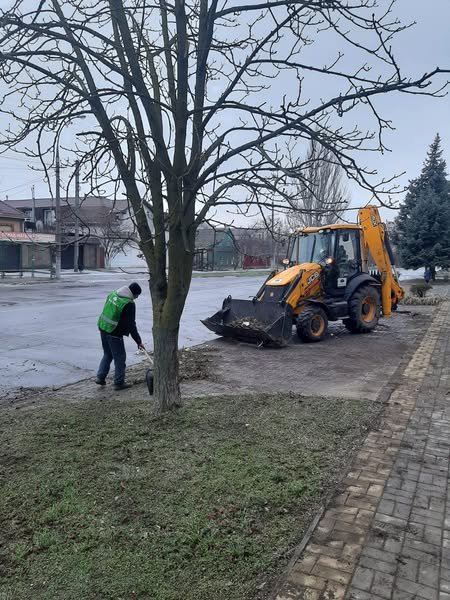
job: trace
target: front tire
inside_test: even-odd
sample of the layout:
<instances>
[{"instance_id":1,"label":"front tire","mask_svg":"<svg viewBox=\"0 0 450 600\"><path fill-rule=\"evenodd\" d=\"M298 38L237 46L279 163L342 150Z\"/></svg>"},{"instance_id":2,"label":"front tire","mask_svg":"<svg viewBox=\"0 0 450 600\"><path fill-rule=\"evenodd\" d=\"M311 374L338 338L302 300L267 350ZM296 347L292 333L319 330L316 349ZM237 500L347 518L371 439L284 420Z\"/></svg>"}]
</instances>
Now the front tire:
<instances>
[{"instance_id":1,"label":"front tire","mask_svg":"<svg viewBox=\"0 0 450 600\"><path fill-rule=\"evenodd\" d=\"M328 319L324 310L317 306L311 306L305 308L300 314L297 319L297 336L303 341L309 343L322 341L325 335L328 325Z\"/></svg>"},{"instance_id":2,"label":"front tire","mask_svg":"<svg viewBox=\"0 0 450 600\"><path fill-rule=\"evenodd\" d=\"M373 330L377 325L379 321L381 310L380 296L377 289L372 286L367 285L363 285L354 292L349 301L348 306L348 318L342 320L345 326L351 333L367 333Z\"/></svg>"}]
</instances>

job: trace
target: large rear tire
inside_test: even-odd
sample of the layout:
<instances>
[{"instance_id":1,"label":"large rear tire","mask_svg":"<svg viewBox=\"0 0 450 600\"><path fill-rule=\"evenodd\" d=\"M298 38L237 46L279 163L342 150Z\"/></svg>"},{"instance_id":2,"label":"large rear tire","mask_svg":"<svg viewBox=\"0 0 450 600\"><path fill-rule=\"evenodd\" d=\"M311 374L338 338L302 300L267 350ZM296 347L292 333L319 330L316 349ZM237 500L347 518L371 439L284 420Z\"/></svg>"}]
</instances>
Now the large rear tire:
<instances>
[{"instance_id":1,"label":"large rear tire","mask_svg":"<svg viewBox=\"0 0 450 600\"><path fill-rule=\"evenodd\" d=\"M328 325L328 319L324 310L318 306L309 306L304 309L297 318L297 332L298 336L302 341L311 343L312 342L319 342L324 338Z\"/></svg>"},{"instance_id":2,"label":"large rear tire","mask_svg":"<svg viewBox=\"0 0 450 600\"><path fill-rule=\"evenodd\" d=\"M348 306L349 317L343 320L345 326L351 333L367 333L373 330L377 325L380 317L381 309L380 295L378 291L375 287L368 285L363 285L354 292L349 301Z\"/></svg>"}]
</instances>

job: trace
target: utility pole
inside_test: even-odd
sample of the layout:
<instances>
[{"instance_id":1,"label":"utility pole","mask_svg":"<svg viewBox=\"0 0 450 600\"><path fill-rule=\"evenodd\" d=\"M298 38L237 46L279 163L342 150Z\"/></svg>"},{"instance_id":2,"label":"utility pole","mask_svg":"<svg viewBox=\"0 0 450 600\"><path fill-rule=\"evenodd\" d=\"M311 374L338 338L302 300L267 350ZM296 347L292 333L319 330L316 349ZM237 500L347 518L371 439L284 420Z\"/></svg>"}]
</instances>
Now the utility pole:
<instances>
[{"instance_id":1,"label":"utility pole","mask_svg":"<svg viewBox=\"0 0 450 600\"><path fill-rule=\"evenodd\" d=\"M272 200L272 210L271 223L272 233L271 231L272 239L272 247L271 268L274 269L276 268L275 247L275 235L274 206L274 200Z\"/></svg>"},{"instance_id":2,"label":"utility pole","mask_svg":"<svg viewBox=\"0 0 450 600\"><path fill-rule=\"evenodd\" d=\"M32 222L35 223L36 223L36 214L35 195L35 187L34 184L31 188L32 198Z\"/></svg>"},{"instance_id":3,"label":"utility pole","mask_svg":"<svg viewBox=\"0 0 450 600\"><path fill-rule=\"evenodd\" d=\"M33 234L35 233L36 229L35 230L36 224L36 220L35 213L36 215L35 196L35 188L34 184L31 188L32 198L32 212ZM36 277L35 276L35 249L34 234L33 236L32 253L31 262L32 274L32 278Z\"/></svg>"},{"instance_id":4,"label":"utility pole","mask_svg":"<svg viewBox=\"0 0 450 600\"><path fill-rule=\"evenodd\" d=\"M61 278L61 201L60 178L60 166L59 147L59 143L56 150L56 166L55 170L56 178L56 196L55 219L56 256L55 275L56 280Z\"/></svg>"},{"instance_id":5,"label":"utility pole","mask_svg":"<svg viewBox=\"0 0 450 600\"><path fill-rule=\"evenodd\" d=\"M79 273L79 217L78 213L80 204L80 181L79 162L78 159L75 163L75 220L74 243L74 271Z\"/></svg>"}]
</instances>

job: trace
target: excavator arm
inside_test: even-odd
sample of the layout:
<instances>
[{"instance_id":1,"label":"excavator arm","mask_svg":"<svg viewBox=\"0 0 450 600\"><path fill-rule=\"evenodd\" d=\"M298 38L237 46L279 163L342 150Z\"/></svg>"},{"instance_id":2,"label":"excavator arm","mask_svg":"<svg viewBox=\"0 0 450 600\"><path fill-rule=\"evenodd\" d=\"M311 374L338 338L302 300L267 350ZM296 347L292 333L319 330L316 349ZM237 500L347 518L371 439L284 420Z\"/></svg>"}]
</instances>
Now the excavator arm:
<instances>
[{"instance_id":1,"label":"excavator arm","mask_svg":"<svg viewBox=\"0 0 450 600\"><path fill-rule=\"evenodd\" d=\"M374 206L368 206L359 210L358 215L358 222L362 229L362 241L363 261L367 263L370 254L378 270L381 277L381 300L383 316L387 317L391 315L392 309L404 296L404 291L398 283L398 278L395 272L393 261L392 253L384 224L381 221L378 209Z\"/></svg>"}]
</instances>

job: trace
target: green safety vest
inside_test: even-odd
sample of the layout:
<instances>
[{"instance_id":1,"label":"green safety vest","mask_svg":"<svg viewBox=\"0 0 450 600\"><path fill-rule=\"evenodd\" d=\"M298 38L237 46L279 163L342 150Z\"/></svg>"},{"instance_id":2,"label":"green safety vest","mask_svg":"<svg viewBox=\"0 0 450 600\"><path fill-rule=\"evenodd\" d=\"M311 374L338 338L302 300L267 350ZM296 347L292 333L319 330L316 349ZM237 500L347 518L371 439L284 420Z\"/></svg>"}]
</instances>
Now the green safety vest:
<instances>
[{"instance_id":1,"label":"green safety vest","mask_svg":"<svg viewBox=\"0 0 450 600\"><path fill-rule=\"evenodd\" d=\"M131 299L119 296L115 290L109 294L97 323L99 329L107 333L111 333L117 326L119 322L120 316L125 306L134 301Z\"/></svg>"}]
</instances>

